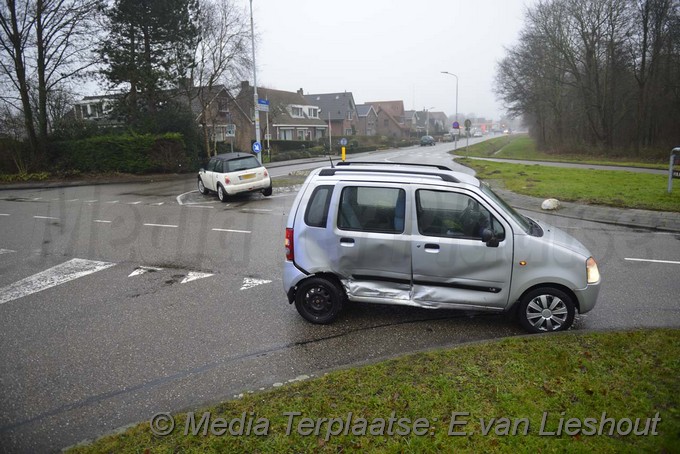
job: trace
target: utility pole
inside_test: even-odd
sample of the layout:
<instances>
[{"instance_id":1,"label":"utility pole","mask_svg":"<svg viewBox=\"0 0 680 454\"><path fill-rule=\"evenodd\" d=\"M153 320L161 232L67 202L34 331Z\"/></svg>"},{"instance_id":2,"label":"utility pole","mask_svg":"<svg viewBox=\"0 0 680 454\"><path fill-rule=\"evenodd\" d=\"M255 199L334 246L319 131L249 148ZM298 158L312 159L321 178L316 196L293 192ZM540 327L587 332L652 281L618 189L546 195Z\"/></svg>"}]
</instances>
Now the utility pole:
<instances>
[{"instance_id":1,"label":"utility pole","mask_svg":"<svg viewBox=\"0 0 680 454\"><path fill-rule=\"evenodd\" d=\"M252 52L253 64L254 90L254 115L255 135L255 139L256 143L260 143L260 120L258 104L257 82L256 65L255 45L254 36L254 24L253 17L252 0L250 0L250 11L251 33ZM261 152L256 153L258 161L261 163L262 161Z\"/></svg>"}]
</instances>

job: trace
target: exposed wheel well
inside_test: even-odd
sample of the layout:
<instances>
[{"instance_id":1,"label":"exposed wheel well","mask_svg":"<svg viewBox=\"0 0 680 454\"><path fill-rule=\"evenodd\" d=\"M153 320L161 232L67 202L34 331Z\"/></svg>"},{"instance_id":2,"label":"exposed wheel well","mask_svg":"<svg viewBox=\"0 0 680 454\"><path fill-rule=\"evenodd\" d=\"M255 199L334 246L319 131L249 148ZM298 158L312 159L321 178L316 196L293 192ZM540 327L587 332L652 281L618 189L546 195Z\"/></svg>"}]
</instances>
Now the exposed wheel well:
<instances>
[{"instance_id":1,"label":"exposed wheel well","mask_svg":"<svg viewBox=\"0 0 680 454\"><path fill-rule=\"evenodd\" d=\"M307 276L303 279L294 287L288 292L288 300L291 305L295 300L295 296L298 288L302 283L311 278L317 277L326 279L334 283L341 292L344 297L345 302L347 301L347 297L344 286L343 286L338 277L331 273L318 273Z\"/></svg>"}]
</instances>

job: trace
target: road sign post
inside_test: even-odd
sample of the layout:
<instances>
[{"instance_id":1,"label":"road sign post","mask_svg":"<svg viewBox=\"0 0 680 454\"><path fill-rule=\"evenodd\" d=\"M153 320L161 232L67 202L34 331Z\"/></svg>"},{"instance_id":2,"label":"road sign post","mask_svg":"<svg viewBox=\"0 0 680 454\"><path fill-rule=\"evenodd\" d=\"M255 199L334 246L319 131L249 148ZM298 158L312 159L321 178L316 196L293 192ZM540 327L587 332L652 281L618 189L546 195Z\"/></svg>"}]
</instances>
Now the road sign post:
<instances>
[{"instance_id":1,"label":"road sign post","mask_svg":"<svg viewBox=\"0 0 680 454\"><path fill-rule=\"evenodd\" d=\"M680 179L680 147L676 147L671 151L669 167L668 186L668 193L671 194L672 190L673 179L676 178Z\"/></svg>"},{"instance_id":2,"label":"road sign post","mask_svg":"<svg viewBox=\"0 0 680 454\"><path fill-rule=\"evenodd\" d=\"M452 124L452 131L454 142L454 151L457 150L457 143L460 133L460 125L458 121L454 121Z\"/></svg>"},{"instance_id":3,"label":"road sign post","mask_svg":"<svg viewBox=\"0 0 680 454\"><path fill-rule=\"evenodd\" d=\"M346 150L345 146L347 145L347 140L346 138L342 138L340 141L341 147L341 160L344 162L346 158Z\"/></svg>"}]
</instances>

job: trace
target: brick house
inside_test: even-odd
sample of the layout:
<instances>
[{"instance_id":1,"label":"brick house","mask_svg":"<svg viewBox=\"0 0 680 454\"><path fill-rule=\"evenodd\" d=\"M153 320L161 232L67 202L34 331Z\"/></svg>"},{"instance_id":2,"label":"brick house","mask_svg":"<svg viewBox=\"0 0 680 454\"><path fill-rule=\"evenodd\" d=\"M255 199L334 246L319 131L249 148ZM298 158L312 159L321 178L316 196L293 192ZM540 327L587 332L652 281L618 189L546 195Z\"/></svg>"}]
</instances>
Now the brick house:
<instances>
[{"instance_id":1,"label":"brick house","mask_svg":"<svg viewBox=\"0 0 680 454\"><path fill-rule=\"evenodd\" d=\"M377 128L378 116L374 108L369 104L361 104L356 106L358 121L358 134L364 136L373 136L377 135Z\"/></svg>"},{"instance_id":2,"label":"brick house","mask_svg":"<svg viewBox=\"0 0 680 454\"><path fill-rule=\"evenodd\" d=\"M316 105L321 109L320 118L331 124L332 135L338 137L356 135L358 132L358 116L356 106L352 92L343 92L341 93L311 94L304 95L305 99L310 103ZM303 94L302 88L298 93Z\"/></svg>"},{"instance_id":3,"label":"brick house","mask_svg":"<svg viewBox=\"0 0 680 454\"><path fill-rule=\"evenodd\" d=\"M404 138L409 137L409 128L405 123L405 114L403 101L381 101L377 102L369 102L365 104L371 104L376 111L378 117L377 128L377 134L383 136L389 137Z\"/></svg>"}]
</instances>

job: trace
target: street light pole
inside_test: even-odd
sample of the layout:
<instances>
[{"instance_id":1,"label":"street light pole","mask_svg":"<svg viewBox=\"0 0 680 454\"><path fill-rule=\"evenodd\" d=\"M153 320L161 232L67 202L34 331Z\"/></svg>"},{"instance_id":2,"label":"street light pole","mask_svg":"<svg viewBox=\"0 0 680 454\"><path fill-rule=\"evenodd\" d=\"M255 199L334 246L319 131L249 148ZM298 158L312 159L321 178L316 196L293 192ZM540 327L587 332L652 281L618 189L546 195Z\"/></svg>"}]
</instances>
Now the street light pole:
<instances>
[{"instance_id":1,"label":"street light pole","mask_svg":"<svg viewBox=\"0 0 680 454\"><path fill-rule=\"evenodd\" d=\"M458 76L455 74L451 73L447 71L441 71L441 73L445 74L450 75L456 78L456 91L455 110L455 121L458 122ZM454 150L457 149L457 139L458 137L456 135L454 142Z\"/></svg>"},{"instance_id":2,"label":"street light pole","mask_svg":"<svg viewBox=\"0 0 680 454\"><path fill-rule=\"evenodd\" d=\"M435 107L431 107L427 109L426 110L426 135L429 135L429 113L430 109L434 108Z\"/></svg>"},{"instance_id":3,"label":"street light pole","mask_svg":"<svg viewBox=\"0 0 680 454\"><path fill-rule=\"evenodd\" d=\"M250 13L251 35L253 66L254 88L254 113L255 135L255 139L256 143L260 143L260 117L258 107L257 79L256 68L255 42L254 39L254 24L253 17L252 0L250 0ZM256 153L258 161L261 163L262 161L261 155L261 151L258 153Z\"/></svg>"}]
</instances>

